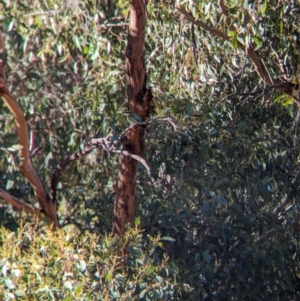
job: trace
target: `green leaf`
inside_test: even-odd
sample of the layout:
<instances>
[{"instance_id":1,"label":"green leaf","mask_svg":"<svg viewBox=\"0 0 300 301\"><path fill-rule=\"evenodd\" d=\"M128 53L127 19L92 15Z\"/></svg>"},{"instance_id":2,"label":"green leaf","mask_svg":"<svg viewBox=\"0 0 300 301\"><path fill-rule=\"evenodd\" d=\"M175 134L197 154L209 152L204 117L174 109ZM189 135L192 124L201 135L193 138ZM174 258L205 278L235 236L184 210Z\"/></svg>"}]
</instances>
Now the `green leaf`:
<instances>
[{"instance_id":1,"label":"green leaf","mask_svg":"<svg viewBox=\"0 0 300 301\"><path fill-rule=\"evenodd\" d=\"M141 220L141 218L140 217L136 217L135 220L135 225L136 227L140 226Z\"/></svg>"},{"instance_id":2,"label":"green leaf","mask_svg":"<svg viewBox=\"0 0 300 301\"><path fill-rule=\"evenodd\" d=\"M157 275L155 276L157 277L155 277L158 282L163 283L164 281L165 280L161 277Z\"/></svg>"},{"instance_id":3,"label":"green leaf","mask_svg":"<svg viewBox=\"0 0 300 301\"><path fill-rule=\"evenodd\" d=\"M153 274L155 272L155 268L153 267L151 267L147 269L146 272L147 275Z\"/></svg>"},{"instance_id":4,"label":"green leaf","mask_svg":"<svg viewBox=\"0 0 300 301\"><path fill-rule=\"evenodd\" d=\"M211 257L209 253L207 252L202 252L203 258L206 263L210 264L211 260Z\"/></svg>"},{"instance_id":5,"label":"green leaf","mask_svg":"<svg viewBox=\"0 0 300 301\"><path fill-rule=\"evenodd\" d=\"M162 242L157 242L157 247L158 245L161 249L165 250L165 247Z\"/></svg>"},{"instance_id":6,"label":"green leaf","mask_svg":"<svg viewBox=\"0 0 300 301\"><path fill-rule=\"evenodd\" d=\"M8 278L4 280L6 287L10 289L14 289L16 287L12 280Z\"/></svg>"},{"instance_id":7,"label":"green leaf","mask_svg":"<svg viewBox=\"0 0 300 301\"><path fill-rule=\"evenodd\" d=\"M6 186L6 190L7 190L11 189L14 185L16 183L12 180L7 180Z\"/></svg>"},{"instance_id":8,"label":"green leaf","mask_svg":"<svg viewBox=\"0 0 300 301\"><path fill-rule=\"evenodd\" d=\"M18 151L24 148L22 147L24 146L17 144L12 146L8 148L7 149L7 150L13 152L14 151Z\"/></svg>"},{"instance_id":9,"label":"green leaf","mask_svg":"<svg viewBox=\"0 0 300 301\"><path fill-rule=\"evenodd\" d=\"M26 297L26 295L23 291L19 290L15 290L14 293L15 296L20 297Z\"/></svg>"},{"instance_id":10,"label":"green leaf","mask_svg":"<svg viewBox=\"0 0 300 301\"><path fill-rule=\"evenodd\" d=\"M260 12L262 16L264 16L267 10L268 4L267 6L267 2L266 0L264 4L260 6Z\"/></svg>"},{"instance_id":11,"label":"green leaf","mask_svg":"<svg viewBox=\"0 0 300 301\"><path fill-rule=\"evenodd\" d=\"M231 39L231 42L234 49L237 50L238 48L238 42L237 37L236 39L235 37Z\"/></svg>"},{"instance_id":12,"label":"green leaf","mask_svg":"<svg viewBox=\"0 0 300 301\"><path fill-rule=\"evenodd\" d=\"M109 272L105 274L105 278L109 281L113 280L112 279L112 277L111 272Z\"/></svg>"},{"instance_id":13,"label":"green leaf","mask_svg":"<svg viewBox=\"0 0 300 301\"><path fill-rule=\"evenodd\" d=\"M66 281L65 280L64 285L67 289L72 290L72 283L70 281Z\"/></svg>"},{"instance_id":14,"label":"green leaf","mask_svg":"<svg viewBox=\"0 0 300 301\"><path fill-rule=\"evenodd\" d=\"M81 49L81 45L79 39L77 35L73 35L73 40L76 46L80 51Z\"/></svg>"},{"instance_id":15,"label":"green leaf","mask_svg":"<svg viewBox=\"0 0 300 301\"><path fill-rule=\"evenodd\" d=\"M86 267L86 262L82 260L80 260L76 265L77 269L81 271L81 272L85 271L87 266Z\"/></svg>"},{"instance_id":16,"label":"green leaf","mask_svg":"<svg viewBox=\"0 0 300 301\"><path fill-rule=\"evenodd\" d=\"M168 241L173 242L177 241L176 240L176 239L166 236L164 238L163 236L160 240Z\"/></svg>"}]
</instances>

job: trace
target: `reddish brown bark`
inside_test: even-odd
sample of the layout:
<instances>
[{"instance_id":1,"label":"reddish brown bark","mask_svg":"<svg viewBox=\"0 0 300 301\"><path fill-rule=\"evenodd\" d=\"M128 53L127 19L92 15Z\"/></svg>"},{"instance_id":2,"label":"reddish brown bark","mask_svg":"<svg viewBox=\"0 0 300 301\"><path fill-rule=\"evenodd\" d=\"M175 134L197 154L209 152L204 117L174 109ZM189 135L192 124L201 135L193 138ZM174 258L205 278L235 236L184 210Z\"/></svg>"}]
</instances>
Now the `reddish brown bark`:
<instances>
[{"instance_id":1,"label":"reddish brown bark","mask_svg":"<svg viewBox=\"0 0 300 301\"><path fill-rule=\"evenodd\" d=\"M11 95L6 86L5 52L4 47L4 42L1 31L0 34L0 95L10 110L16 121L18 138L19 145L23 147L19 150L20 162L19 169L30 183L34 190L42 213L46 215L48 221L56 227L58 227L58 223L56 211L56 203L51 202L49 197L37 173L36 172L32 163L29 151L28 126L21 107L13 96ZM14 206L29 213L35 214L39 214L39 211L32 208L26 204L10 195L9 193L1 189L0 196Z\"/></svg>"},{"instance_id":2,"label":"reddish brown bark","mask_svg":"<svg viewBox=\"0 0 300 301\"><path fill-rule=\"evenodd\" d=\"M127 40L126 57L127 89L128 102L130 111L139 116L142 122L148 117L153 106L151 91L146 88L146 73L144 57L145 28L146 22L146 3L141 0L130 0L130 13L129 28ZM117 195L115 200L113 224L113 232L122 235L125 233L126 224L133 225L135 211L137 199L136 182L137 168L139 162L128 156L121 156L121 165L119 179L116 188ZM122 138L123 146L123 150L127 151L135 155L142 156L144 148L144 143L146 131L142 126L137 124L124 133Z\"/></svg>"}]
</instances>

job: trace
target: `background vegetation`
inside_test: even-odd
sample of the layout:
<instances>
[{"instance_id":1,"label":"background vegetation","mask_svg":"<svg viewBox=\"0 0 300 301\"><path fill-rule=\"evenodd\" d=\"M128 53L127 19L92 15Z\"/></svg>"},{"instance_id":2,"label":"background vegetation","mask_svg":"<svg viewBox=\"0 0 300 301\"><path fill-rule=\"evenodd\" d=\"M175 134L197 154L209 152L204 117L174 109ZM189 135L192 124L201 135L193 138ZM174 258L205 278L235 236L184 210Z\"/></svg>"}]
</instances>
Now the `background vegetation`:
<instances>
[{"instance_id":1,"label":"background vegetation","mask_svg":"<svg viewBox=\"0 0 300 301\"><path fill-rule=\"evenodd\" d=\"M298 81L300 7L298 1L228 1L228 11L237 30L226 29L224 16L216 2L193 0L182 4L194 17L223 30L230 36L229 42L219 38L183 19L174 2L154 0L147 3L148 17L146 32L146 66L156 108L148 127L145 156L156 182L152 183L144 167L140 166L138 177L139 200L136 227L120 239L110 236L114 194L113 186L118 176L119 156L99 150L69 166L61 176L58 191L60 231L52 233L43 224L34 235L27 223L32 220L1 201L0 214L1 231L0 238L0 293L4 300L284 300L298 300L300 287L299 262L299 153L298 104L291 98L264 84L244 52L237 48L237 43L252 44L273 77L294 83ZM128 1L0 1L0 23L5 35L8 58L8 78L11 90L22 106L36 137L32 161L49 189L51 172L66 155L82 148L83 143L95 135L106 136L112 129L118 136L128 125L124 57L128 17ZM14 195L33 205L36 201L32 189L19 171L15 123L9 111L1 101L0 130L1 134L0 167L0 185ZM127 255L122 254L125 245ZM27 221L25 226L19 221Z\"/></svg>"}]
</instances>

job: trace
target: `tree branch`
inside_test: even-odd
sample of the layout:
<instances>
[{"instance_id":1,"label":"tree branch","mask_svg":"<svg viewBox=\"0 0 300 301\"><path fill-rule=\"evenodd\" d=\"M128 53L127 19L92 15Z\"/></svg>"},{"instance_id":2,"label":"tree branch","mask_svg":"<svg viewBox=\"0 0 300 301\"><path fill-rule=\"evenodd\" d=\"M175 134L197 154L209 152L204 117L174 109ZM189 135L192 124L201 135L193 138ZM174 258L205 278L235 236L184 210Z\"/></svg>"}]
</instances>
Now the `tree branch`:
<instances>
[{"instance_id":1,"label":"tree branch","mask_svg":"<svg viewBox=\"0 0 300 301\"><path fill-rule=\"evenodd\" d=\"M40 210L34 208L13 196L11 194L0 188L0 197L5 200L10 204L15 207L26 212L27 213L34 215L40 215Z\"/></svg>"},{"instance_id":2,"label":"tree branch","mask_svg":"<svg viewBox=\"0 0 300 301\"><path fill-rule=\"evenodd\" d=\"M118 140L110 141L113 136L113 132L103 138L94 138L85 146L83 150L75 152L71 155L66 157L62 162L58 164L52 174L51 179L51 190L50 197L52 202L56 202L56 193L58 180L64 168L65 168L71 163L85 156L98 147L102 147L105 151L119 154L130 157L139 162L145 167L150 178L153 184L157 184L155 180L152 176L151 170L145 159L137 155L135 155L125 150L120 150L116 148L121 144L122 139L126 134L127 132L131 130L135 127L141 126L138 124L134 124L129 127L123 131ZM147 124L142 122L142 126L145 126Z\"/></svg>"},{"instance_id":3,"label":"tree branch","mask_svg":"<svg viewBox=\"0 0 300 301\"><path fill-rule=\"evenodd\" d=\"M192 14L187 11L181 6L178 8L181 14L184 15L187 20L192 23L202 28L210 33L215 35L219 37L228 41L230 40L230 37L222 31L214 27L212 27L200 20L195 20L195 19Z\"/></svg>"},{"instance_id":4,"label":"tree branch","mask_svg":"<svg viewBox=\"0 0 300 301\"><path fill-rule=\"evenodd\" d=\"M21 107L15 99L10 94L6 86L6 79L5 58L2 53L5 53L4 46L4 42L1 31L0 33L0 52L1 56L0 63L0 95L10 110L14 117L17 125L17 131L19 143L22 147L19 152L20 160L20 167L19 167L21 171L30 183L34 190L43 213L45 214L49 222L54 224L54 227L58 227L58 223L56 211L56 204L51 202L40 179L35 170L32 164L29 151L28 126Z\"/></svg>"},{"instance_id":5,"label":"tree branch","mask_svg":"<svg viewBox=\"0 0 300 301\"><path fill-rule=\"evenodd\" d=\"M71 163L77 160L78 159L83 157L91 152L91 151L100 146L103 146L106 150L109 149L110 141L110 140L113 135L111 132L107 137L103 138L92 139L91 142L86 145L83 150L79 151L76 152L71 155L66 157L60 164L58 164L52 174L51 179L51 190L50 194L51 202L56 202L56 190L59 177L61 174L64 168L68 166Z\"/></svg>"},{"instance_id":6,"label":"tree branch","mask_svg":"<svg viewBox=\"0 0 300 301\"><path fill-rule=\"evenodd\" d=\"M237 42L238 48L245 52L247 56L252 63L258 75L265 84L278 90L279 91L284 93L291 97L298 102L300 101L299 95L299 91L300 87L289 82L282 82L276 79L273 79L265 65L251 44L248 45L244 45L238 41ZM195 20L192 14L187 11L181 6L178 9L182 15L184 15L187 20L200 27L208 32L225 40L230 42L231 38L227 34L220 30L214 27L210 26L203 22L199 20ZM231 24L231 21L228 15L227 9L223 1L219 0L219 5L222 12L225 16L225 21L227 26L236 32L236 28Z\"/></svg>"}]
</instances>

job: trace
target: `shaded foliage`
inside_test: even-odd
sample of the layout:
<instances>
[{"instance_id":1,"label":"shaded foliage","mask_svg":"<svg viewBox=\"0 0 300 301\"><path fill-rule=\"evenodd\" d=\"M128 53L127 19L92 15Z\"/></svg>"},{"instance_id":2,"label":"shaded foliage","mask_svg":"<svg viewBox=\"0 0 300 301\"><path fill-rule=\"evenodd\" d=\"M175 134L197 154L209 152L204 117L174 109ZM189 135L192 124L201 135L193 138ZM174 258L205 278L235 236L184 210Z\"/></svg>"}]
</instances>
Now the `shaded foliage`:
<instances>
[{"instance_id":1,"label":"shaded foliage","mask_svg":"<svg viewBox=\"0 0 300 301\"><path fill-rule=\"evenodd\" d=\"M139 200L138 209L144 236L133 236L144 241L137 247L142 257L152 246L146 237L159 235L175 238L152 250L150 258L167 258L165 264L178 274L159 274L168 288L169 300L298 300L299 294L299 207L296 200L299 192L299 152L298 105L272 88L266 88L243 52L237 49L236 41L253 43L274 79L282 76L278 55L286 66L287 80L296 81L298 77L299 47L299 5L297 1L229 1L229 10L232 20L240 30L228 34L233 38L226 42L182 20L173 1L156 1L148 3L146 50L148 74L155 100L156 114L148 126L145 157L157 182L153 186L144 167L140 165L138 179ZM124 55L126 38L127 4L123 1L114 2L113 9L108 9L99 2L75 1L73 6L64 6L59 9L56 1L48 2L48 8L39 3L28 5L25 0L3 5L6 17L1 18L1 25L6 29L9 66L9 79L29 121L36 125L36 135L34 163L46 184L52 171L64 156L77 150L100 129L99 137L113 130L119 135L127 125L127 109L125 105ZM99 151L70 166L62 176L58 192L60 219L63 225L74 224L82 231L88 230L103 233L110 230L113 198L113 185L117 177L119 162L118 156ZM18 158L12 146L16 144L13 119L1 102L1 185L13 194L29 202L34 202L32 191L15 167ZM216 3L207 1L193 1L189 9L195 16L213 26L225 21ZM120 285L125 301L134 290L128 286L130 281L139 283L141 287L151 287L154 280L145 273L138 282L136 274L124 273L125 284ZM18 213L4 206L1 210L1 222L11 229L15 228ZM156 300L152 295L138 296L133 294L130 298L138 300ZM41 10L59 10L50 14L30 14ZM104 277L104 287L115 280ZM91 295L91 300L101 300L102 296ZM39 245L42 239L38 236L34 241ZM100 280L96 279L96 285L99 293Z\"/></svg>"}]
</instances>

